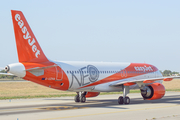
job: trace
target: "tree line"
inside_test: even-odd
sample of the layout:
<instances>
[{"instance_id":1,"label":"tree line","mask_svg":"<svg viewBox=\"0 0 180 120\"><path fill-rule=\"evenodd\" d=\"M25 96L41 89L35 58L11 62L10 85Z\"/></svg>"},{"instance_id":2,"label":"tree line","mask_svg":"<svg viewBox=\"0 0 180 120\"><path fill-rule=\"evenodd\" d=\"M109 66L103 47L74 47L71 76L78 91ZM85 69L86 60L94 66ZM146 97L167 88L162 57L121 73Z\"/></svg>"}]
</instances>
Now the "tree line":
<instances>
[{"instance_id":1,"label":"tree line","mask_svg":"<svg viewBox=\"0 0 180 120\"><path fill-rule=\"evenodd\" d=\"M173 72L170 70L165 70L160 72L163 74L161 75L166 76L180 76L180 73L178 72L173 71Z\"/></svg>"}]
</instances>

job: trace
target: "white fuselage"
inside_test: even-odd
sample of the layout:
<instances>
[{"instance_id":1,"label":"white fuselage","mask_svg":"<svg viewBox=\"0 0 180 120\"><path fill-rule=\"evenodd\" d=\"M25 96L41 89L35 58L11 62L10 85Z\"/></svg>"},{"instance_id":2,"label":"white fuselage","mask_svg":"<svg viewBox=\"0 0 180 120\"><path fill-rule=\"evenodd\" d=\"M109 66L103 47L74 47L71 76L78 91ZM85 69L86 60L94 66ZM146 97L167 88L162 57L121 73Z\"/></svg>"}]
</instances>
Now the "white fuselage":
<instances>
[{"instance_id":1,"label":"white fuselage","mask_svg":"<svg viewBox=\"0 0 180 120\"><path fill-rule=\"evenodd\" d=\"M68 91L84 91L103 92L118 91L122 91L123 87L122 85L114 87L109 86L112 84L121 81L126 81L134 79L147 79L151 78L162 77L162 75L159 70L153 70L153 68L146 67L148 65L143 65L144 67L139 67L139 64L131 65L131 63L108 62L70 62L65 61L61 62L54 62L57 64L61 67L66 74L69 80L69 87ZM136 83L135 85L130 86L131 89L135 89L139 87ZM161 81L155 81L158 82L163 82Z\"/></svg>"}]
</instances>

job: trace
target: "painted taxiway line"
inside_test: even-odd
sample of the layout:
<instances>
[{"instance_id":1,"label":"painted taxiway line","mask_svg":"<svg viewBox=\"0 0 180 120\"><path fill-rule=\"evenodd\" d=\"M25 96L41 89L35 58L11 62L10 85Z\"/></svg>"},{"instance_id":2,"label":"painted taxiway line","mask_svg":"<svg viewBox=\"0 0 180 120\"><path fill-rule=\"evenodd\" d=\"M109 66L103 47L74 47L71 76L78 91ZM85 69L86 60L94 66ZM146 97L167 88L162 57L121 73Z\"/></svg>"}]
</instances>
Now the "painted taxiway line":
<instances>
[{"instance_id":1,"label":"painted taxiway line","mask_svg":"<svg viewBox=\"0 0 180 120\"><path fill-rule=\"evenodd\" d=\"M40 119L38 120L52 120L59 119L70 118L74 118L88 116L100 115L107 114L117 113L128 112L138 111L145 110L157 109L164 108L176 107L180 106L180 105L170 105L166 106L157 107L143 108L139 109L125 110L110 112L96 113L94 114L88 114L73 116L59 117L54 118Z\"/></svg>"}]
</instances>

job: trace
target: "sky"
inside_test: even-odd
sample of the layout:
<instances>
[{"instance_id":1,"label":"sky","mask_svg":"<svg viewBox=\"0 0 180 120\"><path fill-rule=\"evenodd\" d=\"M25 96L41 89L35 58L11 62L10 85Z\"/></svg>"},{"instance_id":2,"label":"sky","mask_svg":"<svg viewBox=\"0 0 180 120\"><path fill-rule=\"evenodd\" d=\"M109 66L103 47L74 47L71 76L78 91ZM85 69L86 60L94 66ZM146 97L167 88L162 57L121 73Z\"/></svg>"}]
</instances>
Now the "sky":
<instances>
[{"instance_id":1,"label":"sky","mask_svg":"<svg viewBox=\"0 0 180 120\"><path fill-rule=\"evenodd\" d=\"M127 0L129 1L121 0L43 0L17 0L13 1L9 0L2 0L0 6L0 67L4 67L9 64L18 62L14 33L11 15L11 10L19 10L23 12L42 49L47 57L52 60L67 61L86 61L123 62L144 63L148 63L154 65L161 70L168 70L180 72L180 13L179 15L180 7L180 0L145 0Z\"/></svg>"}]
</instances>

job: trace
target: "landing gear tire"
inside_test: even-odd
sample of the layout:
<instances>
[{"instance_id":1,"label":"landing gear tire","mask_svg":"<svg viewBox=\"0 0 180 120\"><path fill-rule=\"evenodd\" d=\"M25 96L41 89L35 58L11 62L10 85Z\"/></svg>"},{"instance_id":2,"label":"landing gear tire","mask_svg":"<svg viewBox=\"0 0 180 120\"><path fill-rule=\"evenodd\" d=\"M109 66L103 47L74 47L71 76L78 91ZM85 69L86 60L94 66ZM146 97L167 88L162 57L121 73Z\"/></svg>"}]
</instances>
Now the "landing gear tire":
<instances>
[{"instance_id":1,"label":"landing gear tire","mask_svg":"<svg viewBox=\"0 0 180 120\"><path fill-rule=\"evenodd\" d=\"M118 99L118 103L121 104L129 104L130 102L130 98L128 97L123 98L121 95Z\"/></svg>"},{"instance_id":2,"label":"landing gear tire","mask_svg":"<svg viewBox=\"0 0 180 120\"><path fill-rule=\"evenodd\" d=\"M125 97L124 100L124 104L129 104L130 102L130 98L129 97Z\"/></svg>"},{"instance_id":3,"label":"landing gear tire","mask_svg":"<svg viewBox=\"0 0 180 120\"><path fill-rule=\"evenodd\" d=\"M86 97L85 96L81 96L81 103L87 102L86 101Z\"/></svg>"},{"instance_id":4,"label":"landing gear tire","mask_svg":"<svg viewBox=\"0 0 180 120\"><path fill-rule=\"evenodd\" d=\"M121 95L118 99L118 103L121 104L125 103L124 102L124 100L122 96Z\"/></svg>"},{"instance_id":5,"label":"landing gear tire","mask_svg":"<svg viewBox=\"0 0 180 120\"><path fill-rule=\"evenodd\" d=\"M76 103L77 102L80 102L80 98L79 95L76 95L74 99Z\"/></svg>"}]
</instances>

